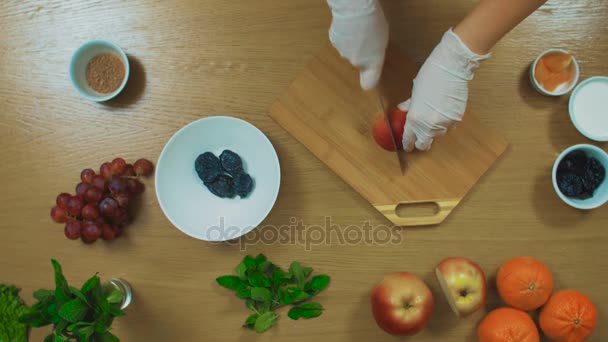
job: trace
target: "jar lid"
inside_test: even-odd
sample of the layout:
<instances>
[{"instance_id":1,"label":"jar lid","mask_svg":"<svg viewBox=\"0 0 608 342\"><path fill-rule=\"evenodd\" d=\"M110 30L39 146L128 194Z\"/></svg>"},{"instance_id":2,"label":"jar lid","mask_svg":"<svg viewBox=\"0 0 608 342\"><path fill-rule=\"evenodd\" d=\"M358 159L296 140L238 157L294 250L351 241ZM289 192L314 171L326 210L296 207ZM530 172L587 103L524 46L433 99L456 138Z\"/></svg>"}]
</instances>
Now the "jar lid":
<instances>
[{"instance_id":1,"label":"jar lid","mask_svg":"<svg viewBox=\"0 0 608 342\"><path fill-rule=\"evenodd\" d=\"M605 142L608 141L608 77L604 76L596 76L588 79L580 83L573 92L569 100L569 111L571 120L579 132L588 138L597 141Z\"/></svg>"}]
</instances>

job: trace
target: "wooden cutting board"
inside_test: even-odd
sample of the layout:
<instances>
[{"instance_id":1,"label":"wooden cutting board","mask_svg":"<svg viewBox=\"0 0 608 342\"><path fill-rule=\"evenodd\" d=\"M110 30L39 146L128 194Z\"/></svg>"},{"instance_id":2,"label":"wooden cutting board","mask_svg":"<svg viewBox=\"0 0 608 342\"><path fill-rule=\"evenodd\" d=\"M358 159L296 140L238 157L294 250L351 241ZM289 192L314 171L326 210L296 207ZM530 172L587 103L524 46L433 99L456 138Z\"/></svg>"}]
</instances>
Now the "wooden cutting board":
<instances>
[{"instance_id":1,"label":"wooden cutting board","mask_svg":"<svg viewBox=\"0 0 608 342\"><path fill-rule=\"evenodd\" d=\"M272 106L271 117L291 134L396 225L403 226L432 225L441 223L451 212L468 192L505 150L508 144L500 135L477 120L471 113L445 136L435 140L432 150L428 152L402 153L406 163L402 174L396 155L381 149L375 142L371 134L371 123L379 111L378 99L373 93L360 90L358 72L328 43ZM388 109L409 98L417 67L413 61L402 54L393 45L387 51L386 62L380 88ZM434 203L437 209L428 215L411 216L406 206Z\"/></svg>"}]
</instances>

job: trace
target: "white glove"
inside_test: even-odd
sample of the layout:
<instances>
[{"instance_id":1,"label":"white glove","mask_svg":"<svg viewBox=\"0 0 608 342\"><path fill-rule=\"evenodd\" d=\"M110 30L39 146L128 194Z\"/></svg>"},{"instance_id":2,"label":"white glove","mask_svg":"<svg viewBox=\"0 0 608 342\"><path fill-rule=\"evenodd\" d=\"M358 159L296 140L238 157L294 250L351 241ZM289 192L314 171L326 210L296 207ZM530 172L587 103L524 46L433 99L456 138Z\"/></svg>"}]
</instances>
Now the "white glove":
<instances>
[{"instance_id":1,"label":"white glove","mask_svg":"<svg viewBox=\"0 0 608 342\"><path fill-rule=\"evenodd\" d=\"M490 57L490 55L477 55L470 50L450 28L443 36L442 40L435 48L421 68L415 78L411 98L398 106L401 110L408 111L403 137L403 146L406 151L412 151L415 147L419 150L425 151L430 149L434 138L445 134L450 127L457 122L461 121L465 111L468 97L468 81L473 79L475 70L479 67L479 62Z\"/></svg>"},{"instance_id":2,"label":"white glove","mask_svg":"<svg viewBox=\"0 0 608 342\"><path fill-rule=\"evenodd\" d=\"M360 85L366 91L376 86L381 76L389 34L388 24L381 6L377 0L327 0L332 12L333 18L329 34L329 38L333 45L343 57L350 61L352 65L360 69Z\"/></svg>"}]
</instances>

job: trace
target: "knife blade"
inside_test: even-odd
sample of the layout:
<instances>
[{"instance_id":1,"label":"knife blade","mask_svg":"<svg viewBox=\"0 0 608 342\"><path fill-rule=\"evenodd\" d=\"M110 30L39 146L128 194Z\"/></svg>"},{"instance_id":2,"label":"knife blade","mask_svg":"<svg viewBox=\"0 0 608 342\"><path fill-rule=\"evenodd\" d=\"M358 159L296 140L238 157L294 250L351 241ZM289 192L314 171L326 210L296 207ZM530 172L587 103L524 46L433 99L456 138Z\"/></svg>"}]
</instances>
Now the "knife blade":
<instances>
[{"instance_id":1,"label":"knife blade","mask_svg":"<svg viewBox=\"0 0 608 342\"><path fill-rule=\"evenodd\" d=\"M386 122L389 128L390 136L393 143L397 157L400 168L402 174L404 173L404 169L403 165L404 165L396 139L394 134L389 115L387 111L381 94L379 89L375 87L375 93L381 110L384 116Z\"/></svg>"}]
</instances>

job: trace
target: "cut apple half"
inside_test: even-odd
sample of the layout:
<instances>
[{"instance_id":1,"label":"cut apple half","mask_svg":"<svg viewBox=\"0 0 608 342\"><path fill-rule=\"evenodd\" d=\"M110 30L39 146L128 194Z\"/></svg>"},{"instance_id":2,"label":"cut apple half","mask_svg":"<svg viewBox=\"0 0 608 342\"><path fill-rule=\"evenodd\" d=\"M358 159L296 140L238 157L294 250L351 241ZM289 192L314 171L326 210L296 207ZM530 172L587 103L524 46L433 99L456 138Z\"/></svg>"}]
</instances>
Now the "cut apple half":
<instances>
[{"instance_id":1,"label":"cut apple half","mask_svg":"<svg viewBox=\"0 0 608 342\"><path fill-rule=\"evenodd\" d=\"M465 317L477 311L485 304L487 296L487 288L485 276L480 266L469 259L456 257L444 259L436 268L435 273L443 293L451 309L457 317Z\"/></svg>"}]
</instances>

